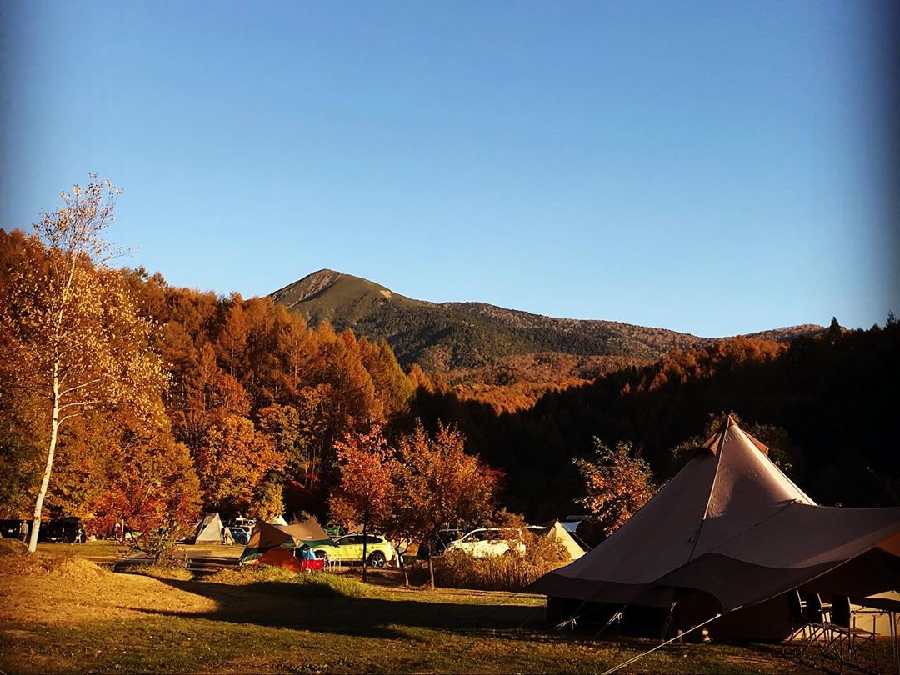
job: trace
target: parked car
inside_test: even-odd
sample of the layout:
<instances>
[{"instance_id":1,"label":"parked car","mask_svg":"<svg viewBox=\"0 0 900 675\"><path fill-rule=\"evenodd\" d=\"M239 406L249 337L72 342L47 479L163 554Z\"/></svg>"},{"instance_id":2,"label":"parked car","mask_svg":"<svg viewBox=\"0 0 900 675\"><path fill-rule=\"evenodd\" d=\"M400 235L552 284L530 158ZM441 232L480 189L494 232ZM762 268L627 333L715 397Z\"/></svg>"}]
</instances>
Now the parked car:
<instances>
[{"instance_id":1,"label":"parked car","mask_svg":"<svg viewBox=\"0 0 900 675\"><path fill-rule=\"evenodd\" d=\"M22 540L30 530L30 526L27 521L20 519L4 519L0 521L0 538L10 538Z\"/></svg>"},{"instance_id":2,"label":"parked car","mask_svg":"<svg viewBox=\"0 0 900 675\"><path fill-rule=\"evenodd\" d=\"M449 544L461 538L466 532L458 529L444 529L439 531L435 539L430 542L424 542L418 545L416 549L416 558L419 560L426 560L430 554L433 557L439 556L443 554Z\"/></svg>"},{"instance_id":3,"label":"parked car","mask_svg":"<svg viewBox=\"0 0 900 675\"><path fill-rule=\"evenodd\" d=\"M237 544L247 545L251 534L251 528L238 526L229 527L233 540Z\"/></svg>"},{"instance_id":4,"label":"parked car","mask_svg":"<svg viewBox=\"0 0 900 675\"><path fill-rule=\"evenodd\" d=\"M323 553L327 560L348 563L359 563L362 557L364 534L349 534L334 539L334 544L319 544L312 547L317 557ZM367 539L366 546L367 560L368 564L374 567L382 567L388 564L396 564L397 554L390 542L380 535L365 535Z\"/></svg>"},{"instance_id":5,"label":"parked car","mask_svg":"<svg viewBox=\"0 0 900 675\"><path fill-rule=\"evenodd\" d=\"M523 554L525 550L525 544L521 541L522 533L516 528L479 528L472 531L461 538L447 545L445 553L453 551L461 551L475 558L485 558L503 555L512 550L516 550Z\"/></svg>"}]
</instances>

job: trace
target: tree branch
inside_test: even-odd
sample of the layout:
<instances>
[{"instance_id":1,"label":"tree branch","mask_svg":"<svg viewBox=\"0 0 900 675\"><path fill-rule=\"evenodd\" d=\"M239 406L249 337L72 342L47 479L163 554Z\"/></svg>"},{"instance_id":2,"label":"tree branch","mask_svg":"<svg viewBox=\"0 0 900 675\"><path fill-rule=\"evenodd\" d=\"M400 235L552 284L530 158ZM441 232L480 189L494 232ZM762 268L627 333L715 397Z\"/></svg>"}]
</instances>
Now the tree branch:
<instances>
[{"instance_id":1,"label":"tree branch","mask_svg":"<svg viewBox=\"0 0 900 675\"><path fill-rule=\"evenodd\" d=\"M100 382L103 378L99 377L93 379L89 381L76 386L70 387L60 392L59 396L61 397L67 394L77 390L91 385Z\"/></svg>"},{"instance_id":2,"label":"tree branch","mask_svg":"<svg viewBox=\"0 0 900 675\"><path fill-rule=\"evenodd\" d=\"M79 416L83 413L80 412L75 412L77 413L73 413L66 415L59 419L58 424L61 427L62 423L69 419Z\"/></svg>"},{"instance_id":3,"label":"tree branch","mask_svg":"<svg viewBox=\"0 0 900 675\"><path fill-rule=\"evenodd\" d=\"M98 404L103 402L100 400L91 400L87 401L81 401L68 403L63 405L59 406L59 410L63 410L72 407L85 406Z\"/></svg>"}]
</instances>

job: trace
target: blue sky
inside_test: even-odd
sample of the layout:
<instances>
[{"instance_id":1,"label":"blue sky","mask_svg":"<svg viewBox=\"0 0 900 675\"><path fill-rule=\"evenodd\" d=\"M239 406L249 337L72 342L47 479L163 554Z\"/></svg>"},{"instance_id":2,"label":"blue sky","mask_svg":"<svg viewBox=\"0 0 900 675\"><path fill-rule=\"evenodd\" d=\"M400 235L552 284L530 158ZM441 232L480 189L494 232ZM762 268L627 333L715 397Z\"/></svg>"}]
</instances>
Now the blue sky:
<instances>
[{"instance_id":1,"label":"blue sky","mask_svg":"<svg viewBox=\"0 0 900 675\"><path fill-rule=\"evenodd\" d=\"M112 239L137 250L128 264L162 272L171 284L263 295L323 266L367 277L406 295L435 301L479 300L551 315L618 320L717 336L806 322L827 323L834 314L846 325L867 327L899 306L890 282L891 248L883 208L885 150L877 24L870 2L723 2L581 2L123 3L3 3L3 110L0 227L24 227L58 204L57 194L95 171L124 188Z\"/></svg>"}]
</instances>

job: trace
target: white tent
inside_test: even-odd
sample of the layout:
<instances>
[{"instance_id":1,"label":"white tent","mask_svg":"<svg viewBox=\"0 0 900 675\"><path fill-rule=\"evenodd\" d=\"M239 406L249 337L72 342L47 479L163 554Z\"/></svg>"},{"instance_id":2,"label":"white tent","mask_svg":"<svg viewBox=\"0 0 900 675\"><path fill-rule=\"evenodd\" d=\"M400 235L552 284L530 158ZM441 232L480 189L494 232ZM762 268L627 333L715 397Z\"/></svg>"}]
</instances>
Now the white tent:
<instances>
[{"instance_id":1,"label":"white tent","mask_svg":"<svg viewBox=\"0 0 900 675\"><path fill-rule=\"evenodd\" d=\"M546 535L550 539L557 541L564 547L568 554L570 560L576 560L582 557L586 552L573 537L561 522L555 521L550 527Z\"/></svg>"},{"instance_id":2,"label":"white tent","mask_svg":"<svg viewBox=\"0 0 900 675\"><path fill-rule=\"evenodd\" d=\"M222 539L223 524L218 513L207 513L204 517L198 527L194 540L194 544L207 543L221 543Z\"/></svg>"}]
</instances>

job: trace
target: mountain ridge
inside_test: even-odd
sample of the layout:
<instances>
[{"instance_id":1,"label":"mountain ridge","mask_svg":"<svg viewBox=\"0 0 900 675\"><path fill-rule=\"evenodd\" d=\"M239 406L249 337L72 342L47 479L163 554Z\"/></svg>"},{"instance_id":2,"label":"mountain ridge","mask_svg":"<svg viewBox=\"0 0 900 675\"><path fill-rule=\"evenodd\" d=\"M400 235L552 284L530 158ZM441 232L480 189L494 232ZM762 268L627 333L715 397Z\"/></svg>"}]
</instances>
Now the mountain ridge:
<instances>
[{"instance_id":1,"label":"mountain ridge","mask_svg":"<svg viewBox=\"0 0 900 675\"><path fill-rule=\"evenodd\" d=\"M704 338L688 333L609 320L556 317L502 307L483 302L431 302L407 297L373 281L324 267L273 292L270 297L291 310L302 314L311 325L327 320L338 330L348 329L372 339L386 339L394 349L400 363L406 367L418 362L426 370L445 372L453 369L486 367L512 356L542 353L555 353L597 357L625 357L642 360L654 360L674 349L685 349L728 338ZM813 324L772 329L743 336L781 340L822 332L824 327Z\"/></svg>"}]
</instances>

